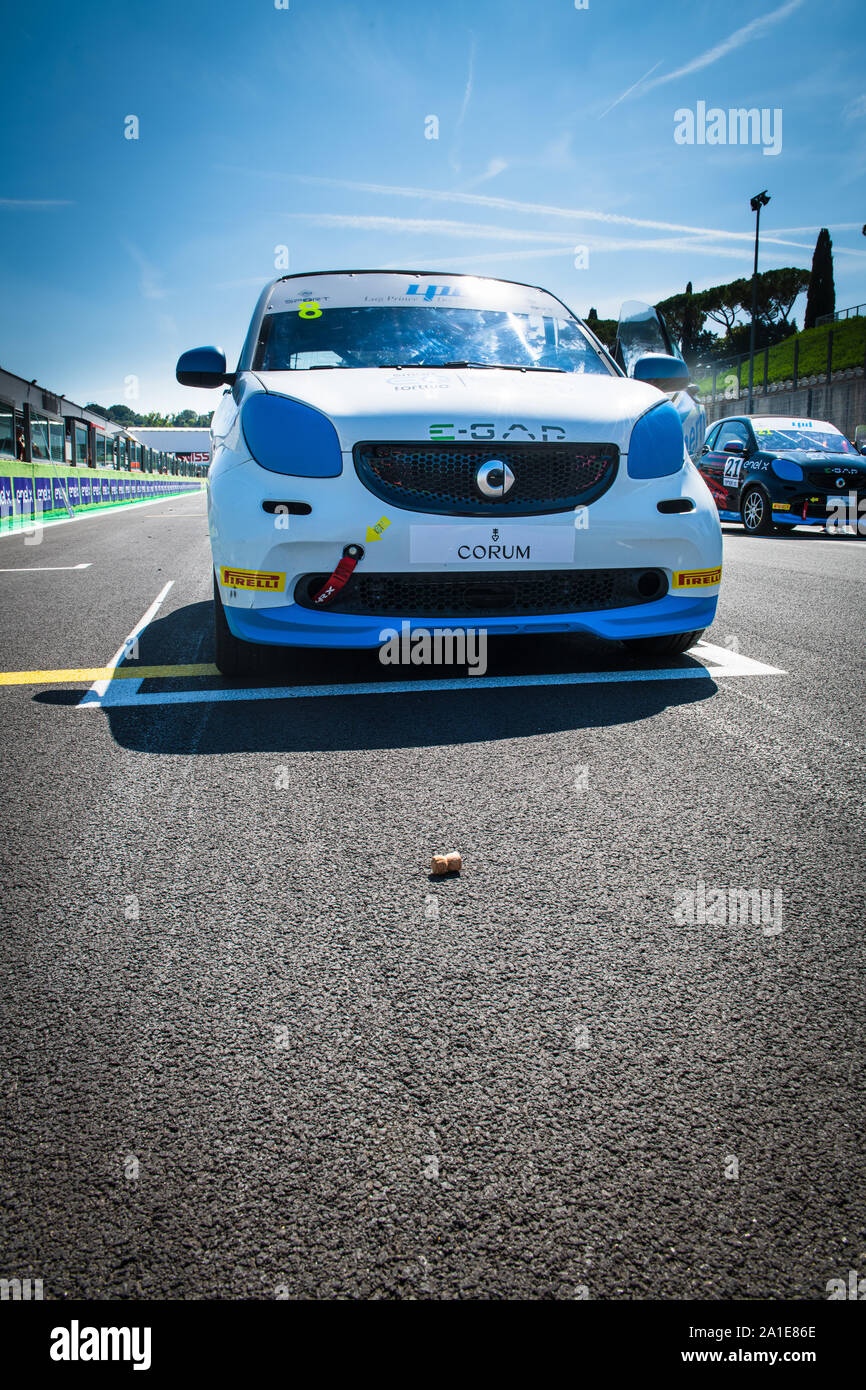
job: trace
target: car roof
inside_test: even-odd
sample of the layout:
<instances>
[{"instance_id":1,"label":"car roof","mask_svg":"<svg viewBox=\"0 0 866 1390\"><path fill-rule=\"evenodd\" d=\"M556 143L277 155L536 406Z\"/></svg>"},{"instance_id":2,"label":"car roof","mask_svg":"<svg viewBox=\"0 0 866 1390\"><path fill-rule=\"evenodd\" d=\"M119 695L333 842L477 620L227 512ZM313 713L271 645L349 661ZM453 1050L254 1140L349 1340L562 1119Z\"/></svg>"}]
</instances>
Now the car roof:
<instances>
[{"instance_id":1,"label":"car roof","mask_svg":"<svg viewBox=\"0 0 866 1390\"><path fill-rule=\"evenodd\" d=\"M729 417L724 417L710 424L707 429L707 435L714 431L719 429L725 425L734 423L750 425L753 417L743 416L733 416Z\"/></svg>"},{"instance_id":2,"label":"car roof","mask_svg":"<svg viewBox=\"0 0 866 1390\"><path fill-rule=\"evenodd\" d=\"M269 284L268 289L288 279L310 279L316 276L355 275L387 275L391 274L429 277L434 276L447 276L457 278L481 279L538 290L554 299L558 297L543 286L486 275L453 271L441 268L437 269L409 269L398 267L379 267L377 268L331 269L302 273L292 273L277 277Z\"/></svg>"},{"instance_id":3,"label":"car roof","mask_svg":"<svg viewBox=\"0 0 866 1390\"><path fill-rule=\"evenodd\" d=\"M812 418L772 416L768 415L754 415L733 418L742 418L752 424L774 429L812 428L820 430L826 430L841 433L836 426L828 422Z\"/></svg>"}]
</instances>

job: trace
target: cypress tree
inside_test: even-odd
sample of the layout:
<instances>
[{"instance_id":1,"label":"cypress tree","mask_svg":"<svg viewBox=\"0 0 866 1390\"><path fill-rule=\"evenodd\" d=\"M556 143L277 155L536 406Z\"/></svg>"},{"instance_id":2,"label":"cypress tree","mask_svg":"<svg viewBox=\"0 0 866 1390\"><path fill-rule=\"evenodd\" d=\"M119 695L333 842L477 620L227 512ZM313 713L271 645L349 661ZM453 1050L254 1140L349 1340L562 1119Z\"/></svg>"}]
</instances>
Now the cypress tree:
<instances>
[{"instance_id":1,"label":"cypress tree","mask_svg":"<svg viewBox=\"0 0 866 1390\"><path fill-rule=\"evenodd\" d=\"M832 243L828 229L822 228L819 233L814 253L808 288L804 324L805 329L814 327L818 318L835 312L835 291L833 271Z\"/></svg>"},{"instance_id":2,"label":"cypress tree","mask_svg":"<svg viewBox=\"0 0 866 1390\"><path fill-rule=\"evenodd\" d=\"M681 329L681 350L684 358L690 359L696 351L696 337L701 324L701 317L697 310L693 293L693 286L690 280L686 286Z\"/></svg>"}]
</instances>

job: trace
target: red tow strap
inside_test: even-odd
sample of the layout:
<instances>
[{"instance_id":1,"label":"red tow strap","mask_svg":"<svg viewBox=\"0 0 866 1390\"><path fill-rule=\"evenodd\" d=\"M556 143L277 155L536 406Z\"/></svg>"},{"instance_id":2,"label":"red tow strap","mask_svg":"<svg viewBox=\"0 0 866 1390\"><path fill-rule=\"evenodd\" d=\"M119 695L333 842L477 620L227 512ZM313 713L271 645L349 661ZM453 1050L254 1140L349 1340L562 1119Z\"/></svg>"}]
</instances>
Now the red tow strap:
<instances>
[{"instance_id":1,"label":"red tow strap","mask_svg":"<svg viewBox=\"0 0 866 1390\"><path fill-rule=\"evenodd\" d=\"M347 583L359 561L363 558L364 550L362 546L352 544L345 547L343 555L336 568L320 591L313 598L313 603L318 606L324 606L331 602Z\"/></svg>"}]
</instances>

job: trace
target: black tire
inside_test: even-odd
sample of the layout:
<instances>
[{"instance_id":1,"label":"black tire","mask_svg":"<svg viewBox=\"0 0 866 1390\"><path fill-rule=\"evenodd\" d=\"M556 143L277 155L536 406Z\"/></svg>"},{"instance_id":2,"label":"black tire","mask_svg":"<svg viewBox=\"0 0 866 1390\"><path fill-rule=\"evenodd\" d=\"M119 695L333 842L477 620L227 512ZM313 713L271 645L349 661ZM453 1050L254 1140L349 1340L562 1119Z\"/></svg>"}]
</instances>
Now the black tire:
<instances>
[{"instance_id":1,"label":"black tire","mask_svg":"<svg viewBox=\"0 0 866 1390\"><path fill-rule=\"evenodd\" d=\"M699 630L684 633L628 639L624 640L623 645L633 654L647 657L670 656L684 653L702 637L705 630Z\"/></svg>"},{"instance_id":2,"label":"black tire","mask_svg":"<svg viewBox=\"0 0 866 1390\"><path fill-rule=\"evenodd\" d=\"M740 504L740 516L746 532L752 535L767 536L773 532L772 507L768 495L758 485L745 489Z\"/></svg>"},{"instance_id":3,"label":"black tire","mask_svg":"<svg viewBox=\"0 0 866 1390\"><path fill-rule=\"evenodd\" d=\"M249 643L237 638L231 633L226 619L217 581L214 575L214 609L215 663L222 675L231 678L259 673L265 669L270 649L266 646Z\"/></svg>"}]
</instances>

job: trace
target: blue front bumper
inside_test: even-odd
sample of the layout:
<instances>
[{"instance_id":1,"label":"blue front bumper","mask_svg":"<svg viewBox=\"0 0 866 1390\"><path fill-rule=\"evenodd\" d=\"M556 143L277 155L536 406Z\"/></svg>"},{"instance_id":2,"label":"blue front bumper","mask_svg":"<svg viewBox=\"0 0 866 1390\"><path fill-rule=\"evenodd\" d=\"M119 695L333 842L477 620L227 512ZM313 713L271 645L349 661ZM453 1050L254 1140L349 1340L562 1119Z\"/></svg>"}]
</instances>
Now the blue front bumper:
<instances>
[{"instance_id":1,"label":"blue front bumper","mask_svg":"<svg viewBox=\"0 0 866 1390\"><path fill-rule=\"evenodd\" d=\"M816 526L821 527L826 525L826 518L804 518L799 514L789 514L773 512L772 517L773 524L785 523L797 526ZM720 521L742 524L742 518L739 512L724 510L719 510Z\"/></svg>"},{"instance_id":2,"label":"blue front bumper","mask_svg":"<svg viewBox=\"0 0 866 1390\"><path fill-rule=\"evenodd\" d=\"M624 608L593 612L513 617L435 618L375 617L309 610L296 604L258 609L241 609L228 604L224 607L228 626L235 637L251 643L314 648L377 648L385 640L381 634L387 629L399 631L403 622L409 622L411 631L440 628L485 630L489 636L576 632L585 632L610 641L666 635L708 628L714 620L719 595L704 596L668 594L657 602Z\"/></svg>"}]
</instances>

